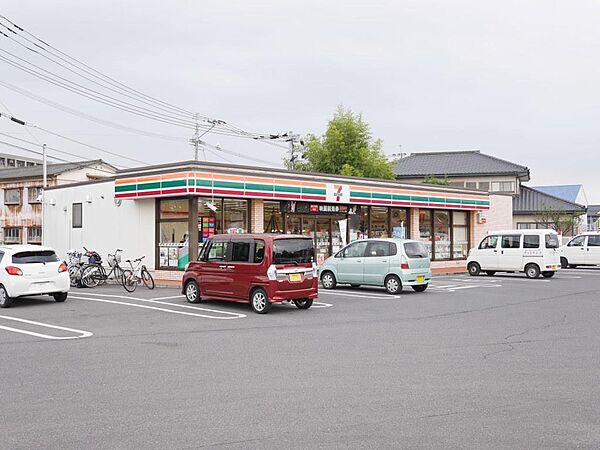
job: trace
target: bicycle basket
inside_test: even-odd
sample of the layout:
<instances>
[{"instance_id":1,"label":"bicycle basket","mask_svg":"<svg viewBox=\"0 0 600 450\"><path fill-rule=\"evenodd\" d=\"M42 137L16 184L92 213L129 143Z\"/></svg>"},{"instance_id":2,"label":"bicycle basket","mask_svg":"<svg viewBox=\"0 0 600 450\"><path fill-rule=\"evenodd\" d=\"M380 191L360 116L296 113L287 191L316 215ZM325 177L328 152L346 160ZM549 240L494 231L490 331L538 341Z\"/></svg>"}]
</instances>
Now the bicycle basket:
<instances>
[{"instance_id":1,"label":"bicycle basket","mask_svg":"<svg viewBox=\"0 0 600 450\"><path fill-rule=\"evenodd\" d=\"M67 253L69 264L76 265L80 263L82 254L80 252L74 251L75 252L71 252Z\"/></svg>"},{"instance_id":2,"label":"bicycle basket","mask_svg":"<svg viewBox=\"0 0 600 450\"><path fill-rule=\"evenodd\" d=\"M109 265L111 268L114 267L121 262L121 255L119 254L114 255L110 254L108 254L107 260Z\"/></svg>"}]
</instances>

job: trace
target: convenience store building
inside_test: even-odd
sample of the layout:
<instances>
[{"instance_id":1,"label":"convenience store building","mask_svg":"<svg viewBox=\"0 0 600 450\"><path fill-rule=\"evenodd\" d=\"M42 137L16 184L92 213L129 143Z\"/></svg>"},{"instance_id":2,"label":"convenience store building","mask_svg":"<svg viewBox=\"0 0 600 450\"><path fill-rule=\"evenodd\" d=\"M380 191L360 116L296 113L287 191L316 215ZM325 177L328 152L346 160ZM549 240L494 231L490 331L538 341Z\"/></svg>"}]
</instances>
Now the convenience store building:
<instances>
[{"instance_id":1,"label":"convenience store building","mask_svg":"<svg viewBox=\"0 0 600 450\"><path fill-rule=\"evenodd\" d=\"M403 237L421 240L430 251L434 267L455 267L463 265L469 249L486 231L493 219L493 203L499 201L488 193L444 186L406 184L390 181L288 171L283 169L263 168L203 162L189 161L119 171L116 176L102 180L48 188L44 216L45 244L53 247L63 254L69 249L87 247L106 255L118 248L125 249L124 259L145 255L147 266L167 277L178 278L186 262L195 258L203 242L215 233L269 232L308 235L314 238L317 263L334 254L346 243L365 237ZM497 228L507 228L502 222Z\"/></svg>"}]
</instances>

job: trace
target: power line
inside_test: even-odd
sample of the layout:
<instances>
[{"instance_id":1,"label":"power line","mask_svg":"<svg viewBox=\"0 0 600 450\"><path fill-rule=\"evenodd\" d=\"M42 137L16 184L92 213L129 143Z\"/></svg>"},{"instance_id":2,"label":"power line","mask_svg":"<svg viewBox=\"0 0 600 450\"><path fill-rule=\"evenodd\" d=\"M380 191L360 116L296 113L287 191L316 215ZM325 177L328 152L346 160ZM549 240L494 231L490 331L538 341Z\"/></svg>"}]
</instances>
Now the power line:
<instances>
[{"instance_id":1,"label":"power line","mask_svg":"<svg viewBox=\"0 0 600 450\"><path fill-rule=\"evenodd\" d=\"M186 142L187 138L167 135L151 132L130 127L96 117L53 101L41 96L34 94L31 92L13 85L4 81L0 80L0 85L24 96L57 109L75 116L95 122L105 126L146 136L167 140L181 142Z\"/></svg>"},{"instance_id":2,"label":"power line","mask_svg":"<svg viewBox=\"0 0 600 450\"><path fill-rule=\"evenodd\" d=\"M3 141L0 141L0 145L1 144L11 147L40 156L43 156L43 153L23 147L18 145ZM69 161L58 157L47 155L50 158L63 162L67 163L71 163L74 161Z\"/></svg>"},{"instance_id":3,"label":"power line","mask_svg":"<svg viewBox=\"0 0 600 450\"><path fill-rule=\"evenodd\" d=\"M188 119L194 115L177 111L175 111L171 108L166 108L153 102L148 101L138 95L133 95L128 92L122 92L122 87L120 91L109 85L103 84L105 81L101 82L97 81L92 78L82 74L68 66L39 51L24 44L11 36L1 32L0 33L4 36L20 46L46 59L68 71L107 90L150 106L164 112ZM14 33L14 31L0 22L0 26L2 26ZM22 36L18 36L30 42L32 41ZM91 75L97 78L99 78L94 75ZM65 59L59 57L59 59Z\"/></svg>"},{"instance_id":4,"label":"power line","mask_svg":"<svg viewBox=\"0 0 600 450\"><path fill-rule=\"evenodd\" d=\"M193 115L193 112L155 98L130 87L108 76L71 56L54 47L23 28L19 26L3 15L0 14L0 17L11 24L15 28L21 32L25 33L43 45L43 47L34 43L17 32L11 30L13 33L25 39L29 42L68 63L91 75L96 74L95 76L99 79L105 79L115 86L119 86L123 89L137 94L142 97L147 98L174 109L187 114ZM61 57L50 50L53 50L64 57L68 58L68 60ZM88 71L84 69L90 69Z\"/></svg>"},{"instance_id":5,"label":"power line","mask_svg":"<svg viewBox=\"0 0 600 450\"><path fill-rule=\"evenodd\" d=\"M125 156L119 154L90 144L80 141L74 139L41 127L24 121L11 116L10 118L2 113L2 117L5 117L16 123L30 127L36 128L47 133L51 134L69 141L76 143L113 156L140 164L146 164L146 162Z\"/></svg>"},{"instance_id":6,"label":"power line","mask_svg":"<svg viewBox=\"0 0 600 450\"><path fill-rule=\"evenodd\" d=\"M73 153L63 150L48 146L47 145L46 149L70 156L81 159L82 158L89 160L89 157ZM16 137L11 135L7 133L0 132L0 135L2 135L20 142L26 143L30 145L39 146L43 146L43 144L36 143L31 141ZM100 171L113 174L114 172L109 171L102 169L95 169ZM119 165L120 167L124 168L128 168L130 167Z\"/></svg>"},{"instance_id":7,"label":"power line","mask_svg":"<svg viewBox=\"0 0 600 450\"><path fill-rule=\"evenodd\" d=\"M83 96L122 110L148 118L181 127L187 125L188 129L197 124L206 129L208 125L198 124L198 119L212 125L212 134L218 134L256 139L257 140L278 139L286 136L279 134L257 133L247 132L222 120L217 120L195 114L190 111L152 97L128 86L108 76L49 44L18 25L0 13L0 17L9 23L11 27L0 23L9 33L22 39L36 47L36 49L30 47L4 32L0 33L17 44L88 80L104 88L164 111L170 110L172 115L168 115L120 100L81 85L65 78L57 75L5 51L5 52L37 68L69 83L80 87L88 92L83 93L78 89L55 80L49 80L47 75L36 73L36 71L25 67L7 58L3 59L7 63L37 77ZM99 83L40 52L45 52L77 69L103 82ZM126 92L120 92L101 83L106 83ZM193 123L180 117L191 117L195 119ZM35 42L23 35L24 33L33 38ZM97 99L95 94L101 95L103 99ZM117 102L121 104L116 106L112 103Z\"/></svg>"}]
</instances>

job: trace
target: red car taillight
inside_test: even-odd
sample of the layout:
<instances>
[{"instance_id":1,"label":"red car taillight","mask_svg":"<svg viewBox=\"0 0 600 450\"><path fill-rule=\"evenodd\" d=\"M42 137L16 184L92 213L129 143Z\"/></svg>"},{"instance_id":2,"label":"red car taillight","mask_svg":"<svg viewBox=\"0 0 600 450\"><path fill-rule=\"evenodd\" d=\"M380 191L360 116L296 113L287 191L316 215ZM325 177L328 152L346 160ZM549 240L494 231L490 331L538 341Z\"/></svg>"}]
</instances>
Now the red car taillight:
<instances>
[{"instance_id":1,"label":"red car taillight","mask_svg":"<svg viewBox=\"0 0 600 450\"><path fill-rule=\"evenodd\" d=\"M58 270L59 273L62 273L67 271L68 269L68 267L66 263L64 262L62 262L59 267Z\"/></svg>"},{"instance_id":2,"label":"red car taillight","mask_svg":"<svg viewBox=\"0 0 600 450\"><path fill-rule=\"evenodd\" d=\"M410 269L407 260L406 260L403 255L401 262L401 269L405 269L406 270Z\"/></svg>"},{"instance_id":3,"label":"red car taillight","mask_svg":"<svg viewBox=\"0 0 600 450\"><path fill-rule=\"evenodd\" d=\"M20 276L24 275L23 274L22 270L20 268L13 266L7 266L5 269L9 275Z\"/></svg>"}]
</instances>

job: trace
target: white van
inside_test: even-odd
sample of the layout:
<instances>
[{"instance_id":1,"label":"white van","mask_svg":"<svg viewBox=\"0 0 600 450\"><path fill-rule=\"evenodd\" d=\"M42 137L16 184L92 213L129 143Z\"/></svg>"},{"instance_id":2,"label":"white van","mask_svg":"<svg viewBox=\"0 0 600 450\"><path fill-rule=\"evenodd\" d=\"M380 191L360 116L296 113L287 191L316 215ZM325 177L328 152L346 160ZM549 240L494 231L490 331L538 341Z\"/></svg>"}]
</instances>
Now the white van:
<instances>
[{"instance_id":1,"label":"white van","mask_svg":"<svg viewBox=\"0 0 600 450\"><path fill-rule=\"evenodd\" d=\"M560 249L560 260L563 268L575 268L580 265L600 265L600 232L588 232L576 236Z\"/></svg>"},{"instance_id":2,"label":"white van","mask_svg":"<svg viewBox=\"0 0 600 450\"><path fill-rule=\"evenodd\" d=\"M560 267L559 250L559 238L556 232L552 230L514 230L491 232L481 241L477 248L471 249L467 260L468 273L473 276L479 275L482 271L491 277L497 272L525 272L528 278L537 278L541 275L546 278L551 278Z\"/></svg>"}]
</instances>

